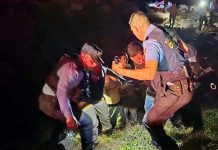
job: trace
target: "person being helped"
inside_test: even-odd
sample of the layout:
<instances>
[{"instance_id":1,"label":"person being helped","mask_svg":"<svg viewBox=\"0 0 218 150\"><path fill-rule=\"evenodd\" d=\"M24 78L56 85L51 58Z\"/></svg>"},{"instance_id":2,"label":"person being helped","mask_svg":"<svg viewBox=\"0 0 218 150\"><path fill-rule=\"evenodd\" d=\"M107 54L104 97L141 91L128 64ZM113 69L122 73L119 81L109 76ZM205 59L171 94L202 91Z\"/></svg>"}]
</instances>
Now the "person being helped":
<instances>
[{"instance_id":1,"label":"person being helped","mask_svg":"<svg viewBox=\"0 0 218 150\"><path fill-rule=\"evenodd\" d=\"M153 104L153 100L149 98L147 91L148 87L147 86L146 81L141 81L141 82L136 84L136 90L137 88L136 93L137 95L139 100L144 104L142 108L144 108L145 112L147 109L148 106L149 108L150 104ZM127 51L129 56L133 55L132 54L132 51L135 51L142 54L144 53L143 50L143 48L141 42L137 41L133 41L129 43L127 47ZM144 62L136 62L132 61L133 63L134 69L140 69L145 67L145 66ZM147 98L149 100L144 100ZM131 56L130 59L131 61Z\"/></svg>"},{"instance_id":2,"label":"person being helped","mask_svg":"<svg viewBox=\"0 0 218 150\"><path fill-rule=\"evenodd\" d=\"M146 89L144 97L145 97L144 109L146 113L151 108L152 108L156 94L154 90L148 86L147 87L147 83L146 81L142 83L141 82L140 87ZM127 47L127 50L130 57L130 59L134 57L133 56L137 55L137 54L144 57L144 53L143 48L141 43L137 41L132 41L134 42L130 42ZM145 67L145 59L140 60L142 61L136 61L132 60L134 63L135 69L141 69Z\"/></svg>"},{"instance_id":3,"label":"person being helped","mask_svg":"<svg viewBox=\"0 0 218 150\"><path fill-rule=\"evenodd\" d=\"M180 42L182 49L177 49L178 47L164 32L164 31L150 23L146 15L142 11L137 11L132 14L129 21L130 28L133 33L139 40L143 42L144 55L138 54L132 55L131 58L134 62L145 61L145 67L141 69L130 70L126 69L122 69L121 64L117 64L113 63L112 66L113 70L119 74L125 76L140 80L145 80L150 82L151 87L155 90L156 94L155 100L154 104L152 108L146 112L143 118L143 124L147 129L150 134L152 139L152 143L156 146L166 150L171 149L178 149L178 145L176 143L172 138L168 136L164 130L163 125L176 111L184 106L189 103L193 95L193 87L192 82L189 76L191 76L187 70L188 65L186 60L181 53L182 51L187 52L188 48L186 44L181 40Z\"/></svg>"},{"instance_id":4,"label":"person being helped","mask_svg":"<svg viewBox=\"0 0 218 150\"><path fill-rule=\"evenodd\" d=\"M116 129L123 129L125 126L125 121L124 110L122 106L121 104L120 106L120 98L119 89L122 83L116 78L110 75L106 75L105 81L104 92L104 96L109 107L110 120L113 128Z\"/></svg>"},{"instance_id":5,"label":"person being helped","mask_svg":"<svg viewBox=\"0 0 218 150\"><path fill-rule=\"evenodd\" d=\"M110 123L109 113L108 106L103 97L103 92L105 76L105 72L102 68L103 61L100 56L102 55L102 50L94 44L85 43L82 48L79 56L74 59L66 56L60 60L59 66L57 70L57 75L59 79L56 93L60 108L63 113L66 120L66 124L68 128L76 131L78 127L83 129L78 130L81 132L82 146L83 149L93 149L93 143L96 144L98 143L98 121L97 114L101 122L103 132L111 131L112 127ZM87 126L87 128L83 128Z\"/></svg>"},{"instance_id":6,"label":"person being helped","mask_svg":"<svg viewBox=\"0 0 218 150\"><path fill-rule=\"evenodd\" d=\"M137 111L140 104L138 100L138 98L136 94L136 89L134 84L123 84L120 88L121 100L121 104L122 104L124 108L124 112L126 120L126 121L130 121L131 124L134 125L138 122L138 118ZM132 67L128 62L129 59L127 54L123 52L120 56L120 60L119 60L122 65L122 68L128 69L132 69ZM130 118L129 120L129 116L130 114Z\"/></svg>"}]
</instances>

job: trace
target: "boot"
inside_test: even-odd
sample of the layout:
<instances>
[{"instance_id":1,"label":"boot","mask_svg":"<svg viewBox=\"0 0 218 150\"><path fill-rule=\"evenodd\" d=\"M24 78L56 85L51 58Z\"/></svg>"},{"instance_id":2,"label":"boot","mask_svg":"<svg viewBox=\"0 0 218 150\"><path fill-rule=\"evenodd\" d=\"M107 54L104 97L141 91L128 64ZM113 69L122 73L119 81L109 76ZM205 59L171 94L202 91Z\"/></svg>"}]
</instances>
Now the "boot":
<instances>
[{"instance_id":1,"label":"boot","mask_svg":"<svg viewBox=\"0 0 218 150\"><path fill-rule=\"evenodd\" d=\"M152 126L144 125L150 134L152 139L152 143L157 149L164 150L176 150L178 149L178 145L177 145L175 140L174 140L166 134L163 128L163 125L154 125Z\"/></svg>"}]
</instances>

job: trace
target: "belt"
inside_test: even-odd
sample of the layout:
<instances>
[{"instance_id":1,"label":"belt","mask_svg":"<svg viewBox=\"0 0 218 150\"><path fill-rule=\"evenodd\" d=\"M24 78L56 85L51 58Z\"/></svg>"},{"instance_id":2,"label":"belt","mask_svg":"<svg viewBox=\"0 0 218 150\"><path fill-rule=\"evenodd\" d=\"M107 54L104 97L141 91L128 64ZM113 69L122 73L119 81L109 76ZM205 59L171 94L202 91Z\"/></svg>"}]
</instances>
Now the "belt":
<instances>
[{"instance_id":1,"label":"belt","mask_svg":"<svg viewBox=\"0 0 218 150\"><path fill-rule=\"evenodd\" d=\"M192 91L193 89L193 83L188 79L190 78L185 78L183 79L182 79L178 81L171 82L167 82L167 85L168 89L172 91L175 95L180 96L185 92L183 91L188 91L186 90Z\"/></svg>"},{"instance_id":2,"label":"belt","mask_svg":"<svg viewBox=\"0 0 218 150\"><path fill-rule=\"evenodd\" d=\"M183 68L180 68L170 72L170 82L173 82L182 80L187 78L187 73L186 75L185 67L181 67Z\"/></svg>"}]
</instances>

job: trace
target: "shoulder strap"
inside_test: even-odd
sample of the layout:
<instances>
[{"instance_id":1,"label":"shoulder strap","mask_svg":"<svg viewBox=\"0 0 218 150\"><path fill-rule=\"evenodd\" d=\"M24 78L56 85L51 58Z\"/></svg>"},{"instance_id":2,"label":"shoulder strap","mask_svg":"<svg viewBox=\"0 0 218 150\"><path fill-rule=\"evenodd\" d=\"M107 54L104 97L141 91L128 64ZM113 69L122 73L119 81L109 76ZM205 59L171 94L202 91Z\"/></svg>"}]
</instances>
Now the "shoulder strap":
<instances>
[{"instance_id":1,"label":"shoulder strap","mask_svg":"<svg viewBox=\"0 0 218 150\"><path fill-rule=\"evenodd\" d=\"M184 57L184 59L186 59L184 55L184 53L180 44L179 41L182 40L178 35L174 29L164 28L166 27L158 25L157 27L162 30L165 34L166 35L170 38L170 40L177 46L176 50L177 49L180 55Z\"/></svg>"}]
</instances>

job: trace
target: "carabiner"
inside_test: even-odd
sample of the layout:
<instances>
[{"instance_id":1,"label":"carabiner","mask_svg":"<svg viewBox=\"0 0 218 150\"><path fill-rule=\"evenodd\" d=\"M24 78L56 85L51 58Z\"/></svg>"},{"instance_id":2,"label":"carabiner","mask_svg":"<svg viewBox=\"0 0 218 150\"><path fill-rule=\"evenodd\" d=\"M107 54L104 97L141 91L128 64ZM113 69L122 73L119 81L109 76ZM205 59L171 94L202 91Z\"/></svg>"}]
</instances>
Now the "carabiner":
<instances>
[{"instance_id":1,"label":"carabiner","mask_svg":"<svg viewBox=\"0 0 218 150\"><path fill-rule=\"evenodd\" d=\"M217 89L216 88L216 84L214 83L210 83L210 88L213 90Z\"/></svg>"}]
</instances>

